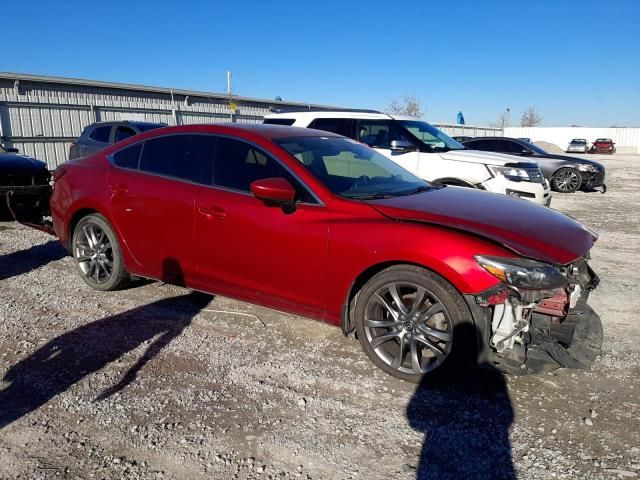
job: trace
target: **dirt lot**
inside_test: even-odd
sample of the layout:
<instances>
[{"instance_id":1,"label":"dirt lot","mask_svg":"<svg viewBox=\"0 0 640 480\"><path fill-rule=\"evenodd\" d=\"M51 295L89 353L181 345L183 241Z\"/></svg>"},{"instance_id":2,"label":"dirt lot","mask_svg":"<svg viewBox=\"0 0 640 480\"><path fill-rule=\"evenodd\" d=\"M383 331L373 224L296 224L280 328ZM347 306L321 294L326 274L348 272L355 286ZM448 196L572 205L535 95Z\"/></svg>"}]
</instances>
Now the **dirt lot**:
<instances>
[{"instance_id":1,"label":"dirt lot","mask_svg":"<svg viewBox=\"0 0 640 480\"><path fill-rule=\"evenodd\" d=\"M592 265L603 281L589 301L603 319L605 338L602 355L589 371L559 370L546 375L515 377L485 374L471 381L420 391L377 370L361 351L358 343L332 326L219 297L205 297L174 286L140 281L128 290L114 293L97 293L84 285L64 251L50 236L9 223L0 224L0 379L0 478L249 478L378 479L433 478L627 478L640 477L640 313L640 156L616 156L602 159L608 169L608 193L555 194L552 206L599 230L601 237L593 252Z\"/></svg>"}]
</instances>

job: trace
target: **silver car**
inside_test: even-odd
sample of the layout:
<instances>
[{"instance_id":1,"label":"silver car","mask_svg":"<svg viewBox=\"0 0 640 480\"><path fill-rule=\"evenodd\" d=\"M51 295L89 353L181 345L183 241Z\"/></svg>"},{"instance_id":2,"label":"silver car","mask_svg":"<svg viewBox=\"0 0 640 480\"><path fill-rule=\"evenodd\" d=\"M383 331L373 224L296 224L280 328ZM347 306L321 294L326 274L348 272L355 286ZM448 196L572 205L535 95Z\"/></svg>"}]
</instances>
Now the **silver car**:
<instances>
[{"instance_id":1,"label":"silver car","mask_svg":"<svg viewBox=\"0 0 640 480\"><path fill-rule=\"evenodd\" d=\"M566 153L588 153L588 144L586 139L572 139L568 146Z\"/></svg>"},{"instance_id":2,"label":"silver car","mask_svg":"<svg viewBox=\"0 0 640 480\"><path fill-rule=\"evenodd\" d=\"M137 134L153 129L168 126L164 123L157 123L137 121L125 121L96 122L86 127L79 138L72 144L69 153L69 160L91 155L107 147L112 144L123 140Z\"/></svg>"}]
</instances>

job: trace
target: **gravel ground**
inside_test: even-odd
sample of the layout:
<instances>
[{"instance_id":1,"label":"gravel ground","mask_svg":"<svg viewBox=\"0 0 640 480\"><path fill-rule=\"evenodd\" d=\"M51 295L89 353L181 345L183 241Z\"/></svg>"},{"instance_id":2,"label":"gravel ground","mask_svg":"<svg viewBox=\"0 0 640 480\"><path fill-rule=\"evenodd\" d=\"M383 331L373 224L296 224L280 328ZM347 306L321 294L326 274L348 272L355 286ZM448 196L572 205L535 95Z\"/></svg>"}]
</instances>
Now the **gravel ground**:
<instances>
[{"instance_id":1,"label":"gravel ground","mask_svg":"<svg viewBox=\"0 0 640 480\"><path fill-rule=\"evenodd\" d=\"M640 476L639 326L640 296L640 190L640 156L603 157L608 170L609 193L554 194L553 207L577 218L601 233L591 264L603 281L589 301L602 318L606 336L602 354L590 370L560 370L542 375L512 377L489 372L445 386L420 389L385 375L368 361L354 338L344 338L337 327L220 297L210 297L166 284L140 281L128 290L104 294L90 289L78 278L71 260L51 236L10 223L0 223L0 381L0 479L89 478L391 479L426 478L634 478Z\"/></svg>"}]
</instances>

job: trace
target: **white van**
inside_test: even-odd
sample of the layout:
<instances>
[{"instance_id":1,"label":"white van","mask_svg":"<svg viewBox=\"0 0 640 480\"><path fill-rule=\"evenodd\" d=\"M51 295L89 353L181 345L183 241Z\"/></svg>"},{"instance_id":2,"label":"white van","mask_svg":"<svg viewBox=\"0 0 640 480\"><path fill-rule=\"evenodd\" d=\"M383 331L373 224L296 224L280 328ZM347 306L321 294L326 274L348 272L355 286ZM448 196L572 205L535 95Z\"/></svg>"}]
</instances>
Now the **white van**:
<instances>
[{"instance_id":1,"label":"white van","mask_svg":"<svg viewBox=\"0 0 640 480\"><path fill-rule=\"evenodd\" d=\"M550 188L535 162L508 155L482 151L467 150L464 146L426 122L411 117L385 114L372 111L353 110L343 111L319 111L305 110L265 115L264 123L311 128L333 132L363 142L418 176L433 183L477 188L521 198L548 206L551 200Z\"/></svg>"}]
</instances>

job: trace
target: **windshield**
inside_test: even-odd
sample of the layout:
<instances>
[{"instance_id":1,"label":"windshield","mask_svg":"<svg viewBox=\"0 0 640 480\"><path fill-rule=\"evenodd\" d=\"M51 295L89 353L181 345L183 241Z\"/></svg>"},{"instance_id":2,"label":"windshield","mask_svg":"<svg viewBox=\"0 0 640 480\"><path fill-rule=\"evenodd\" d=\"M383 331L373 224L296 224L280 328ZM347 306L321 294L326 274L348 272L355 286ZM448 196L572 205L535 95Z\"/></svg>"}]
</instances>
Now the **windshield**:
<instances>
[{"instance_id":1,"label":"windshield","mask_svg":"<svg viewBox=\"0 0 640 480\"><path fill-rule=\"evenodd\" d=\"M462 150L466 148L461 144L436 128L425 122L417 120L397 120L398 125L399 124L427 146L434 152L442 152L452 150Z\"/></svg>"},{"instance_id":2,"label":"windshield","mask_svg":"<svg viewBox=\"0 0 640 480\"><path fill-rule=\"evenodd\" d=\"M586 140L582 139L575 139L570 142L573 144L586 144Z\"/></svg>"},{"instance_id":3,"label":"windshield","mask_svg":"<svg viewBox=\"0 0 640 480\"><path fill-rule=\"evenodd\" d=\"M372 199L408 195L429 189L429 184L367 146L353 140L341 137L295 137L275 140L278 144L293 156L310 171L313 175L333 192L344 197L354 199Z\"/></svg>"},{"instance_id":4,"label":"windshield","mask_svg":"<svg viewBox=\"0 0 640 480\"><path fill-rule=\"evenodd\" d=\"M522 141L521 141L527 148L538 154L543 155L548 155L548 154L545 150L538 146L530 142Z\"/></svg>"}]
</instances>

